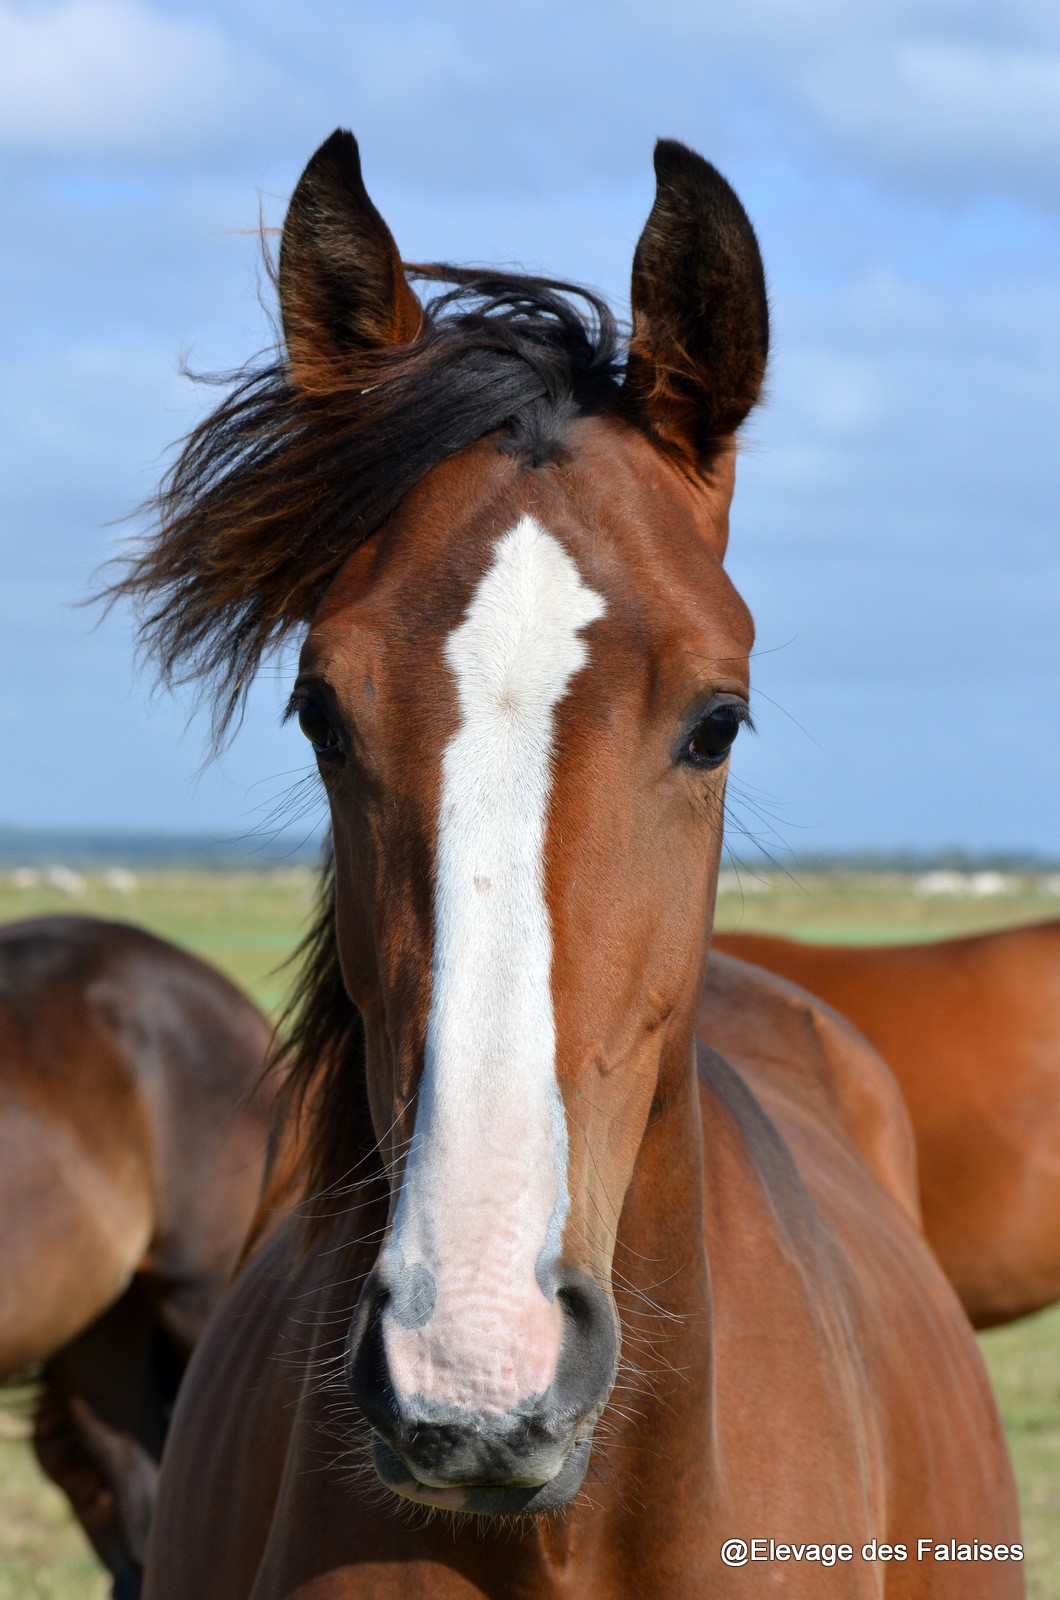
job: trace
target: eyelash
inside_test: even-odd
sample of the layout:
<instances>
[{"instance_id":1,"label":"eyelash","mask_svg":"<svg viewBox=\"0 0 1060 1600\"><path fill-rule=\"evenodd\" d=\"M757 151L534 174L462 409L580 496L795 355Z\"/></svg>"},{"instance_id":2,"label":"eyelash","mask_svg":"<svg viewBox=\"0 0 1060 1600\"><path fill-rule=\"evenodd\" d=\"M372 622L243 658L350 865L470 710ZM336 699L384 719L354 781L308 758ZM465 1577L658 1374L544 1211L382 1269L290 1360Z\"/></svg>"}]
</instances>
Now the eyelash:
<instances>
[{"instance_id":1,"label":"eyelash","mask_svg":"<svg viewBox=\"0 0 1060 1600\"><path fill-rule=\"evenodd\" d=\"M741 727L754 728L749 709L744 702L734 700L722 700L704 708L693 723L684 730L678 745L676 755L677 762L698 771L712 771L724 766ZM697 737L707 748L696 751ZM710 748L710 734L714 735L715 749ZM725 739L731 729L731 736Z\"/></svg>"},{"instance_id":2,"label":"eyelash","mask_svg":"<svg viewBox=\"0 0 1060 1600\"><path fill-rule=\"evenodd\" d=\"M294 718L298 721L302 732L309 741L318 760L329 761L341 758L344 754L343 741L321 695L309 689L300 690L296 689L290 697L284 715L284 723ZM316 730L311 725L311 719L315 715L319 720Z\"/></svg>"}]
</instances>

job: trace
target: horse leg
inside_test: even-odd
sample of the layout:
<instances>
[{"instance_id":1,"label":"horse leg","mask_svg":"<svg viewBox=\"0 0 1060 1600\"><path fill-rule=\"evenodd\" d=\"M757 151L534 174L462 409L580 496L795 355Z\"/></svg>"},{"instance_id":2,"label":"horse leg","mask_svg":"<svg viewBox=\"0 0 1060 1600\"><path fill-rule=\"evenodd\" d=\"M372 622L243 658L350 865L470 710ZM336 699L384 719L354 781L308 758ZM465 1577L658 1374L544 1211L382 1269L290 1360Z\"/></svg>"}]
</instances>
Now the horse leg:
<instances>
[{"instance_id":1,"label":"horse leg","mask_svg":"<svg viewBox=\"0 0 1060 1600\"><path fill-rule=\"evenodd\" d=\"M130 1437L107 1427L82 1400L65 1394L57 1387L46 1386L34 1419L33 1442L39 1464L67 1499L101 1562L111 1574L113 1600L139 1600L145 1546L158 1468L147 1452Z\"/></svg>"},{"instance_id":2,"label":"horse leg","mask_svg":"<svg viewBox=\"0 0 1060 1600\"><path fill-rule=\"evenodd\" d=\"M182 1362L172 1356L167 1338L139 1283L134 1283L122 1299L44 1367L44 1393L34 1421L34 1445L42 1468L65 1494L98 1555L112 1575L114 1600L134 1600L139 1592L160 1456Z\"/></svg>"}]
</instances>

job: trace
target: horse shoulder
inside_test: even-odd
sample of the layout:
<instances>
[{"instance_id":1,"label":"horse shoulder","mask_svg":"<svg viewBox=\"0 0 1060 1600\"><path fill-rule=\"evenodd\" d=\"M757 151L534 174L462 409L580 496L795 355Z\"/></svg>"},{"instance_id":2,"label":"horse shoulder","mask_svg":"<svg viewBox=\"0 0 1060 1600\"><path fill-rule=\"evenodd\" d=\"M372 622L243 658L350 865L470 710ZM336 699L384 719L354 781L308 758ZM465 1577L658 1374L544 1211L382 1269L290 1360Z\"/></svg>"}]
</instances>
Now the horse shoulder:
<instances>
[{"instance_id":1,"label":"horse shoulder","mask_svg":"<svg viewBox=\"0 0 1060 1600\"><path fill-rule=\"evenodd\" d=\"M914 1137L905 1104L888 1065L856 1028L825 1003L795 985L745 961L715 952L711 957L699 1011L697 1037L738 1065L751 1088L807 1158L816 1161L825 1128L852 1143L865 1165L906 1215L920 1224Z\"/></svg>"},{"instance_id":2,"label":"horse shoulder","mask_svg":"<svg viewBox=\"0 0 1060 1600\"><path fill-rule=\"evenodd\" d=\"M957 1513L970 1516L996 1543L1018 1540L1018 1514L998 1413L968 1320L924 1240L901 1169L878 1158L882 1133L901 1157L909 1126L884 1067L872 1074L873 1055L839 1019L822 1029L815 1005L788 984L770 992L751 969L721 973L707 993L726 991L734 1008L699 1049L705 1156L707 1250L712 1281L719 1458L758 1466L733 1485L719 1484L742 1514L768 1516L769 1504L756 1498L760 1480L811 1528L825 1494L846 1505L853 1525L863 1514L868 1535L885 1520L896 1539L915 1539L923 1527L948 1525ZM880 1126L866 1156L863 1096L876 1077ZM725 1375L753 1363L769 1380L739 1394ZM745 1010L742 1030L735 1007L771 992L778 1008L772 1019ZM801 1499L802 1462L814 1458L813 1494ZM857 1069L844 1081L844 1058L848 1047ZM785 1459L779 1462L772 1447L777 1436L785 1439ZM888 1103L898 1108L888 1133Z\"/></svg>"}]
</instances>

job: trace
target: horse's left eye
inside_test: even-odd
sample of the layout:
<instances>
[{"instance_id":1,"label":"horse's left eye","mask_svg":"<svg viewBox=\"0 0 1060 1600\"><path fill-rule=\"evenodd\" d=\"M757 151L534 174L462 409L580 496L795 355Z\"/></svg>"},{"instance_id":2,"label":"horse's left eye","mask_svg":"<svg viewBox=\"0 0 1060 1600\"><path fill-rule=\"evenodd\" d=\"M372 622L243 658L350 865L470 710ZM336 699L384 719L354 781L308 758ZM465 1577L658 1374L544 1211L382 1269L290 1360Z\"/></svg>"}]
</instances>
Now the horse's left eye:
<instances>
[{"instance_id":1,"label":"horse's left eye","mask_svg":"<svg viewBox=\"0 0 1060 1600\"><path fill-rule=\"evenodd\" d=\"M742 722L746 720L746 713L734 705L723 705L714 708L703 717L686 738L680 753L680 759L685 763L700 769L714 769L724 762L735 740Z\"/></svg>"},{"instance_id":2,"label":"horse's left eye","mask_svg":"<svg viewBox=\"0 0 1060 1600\"><path fill-rule=\"evenodd\" d=\"M301 730L311 744L318 757L330 757L340 753L339 738L322 704L315 699L304 702L297 710L297 718Z\"/></svg>"}]
</instances>

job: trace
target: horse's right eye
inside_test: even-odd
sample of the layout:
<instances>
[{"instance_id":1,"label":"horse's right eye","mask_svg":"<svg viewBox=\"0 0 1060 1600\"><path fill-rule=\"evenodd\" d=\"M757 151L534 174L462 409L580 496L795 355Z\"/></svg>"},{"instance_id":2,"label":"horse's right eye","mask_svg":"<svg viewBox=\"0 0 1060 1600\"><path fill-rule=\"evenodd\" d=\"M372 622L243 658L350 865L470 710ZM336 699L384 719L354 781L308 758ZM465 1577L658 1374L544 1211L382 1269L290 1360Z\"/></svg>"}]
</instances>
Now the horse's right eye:
<instances>
[{"instance_id":1,"label":"horse's right eye","mask_svg":"<svg viewBox=\"0 0 1060 1600\"><path fill-rule=\"evenodd\" d=\"M341 754L339 737L322 703L314 698L301 703L297 711L297 718L301 731L310 742L315 753L320 758L332 758Z\"/></svg>"}]
</instances>

